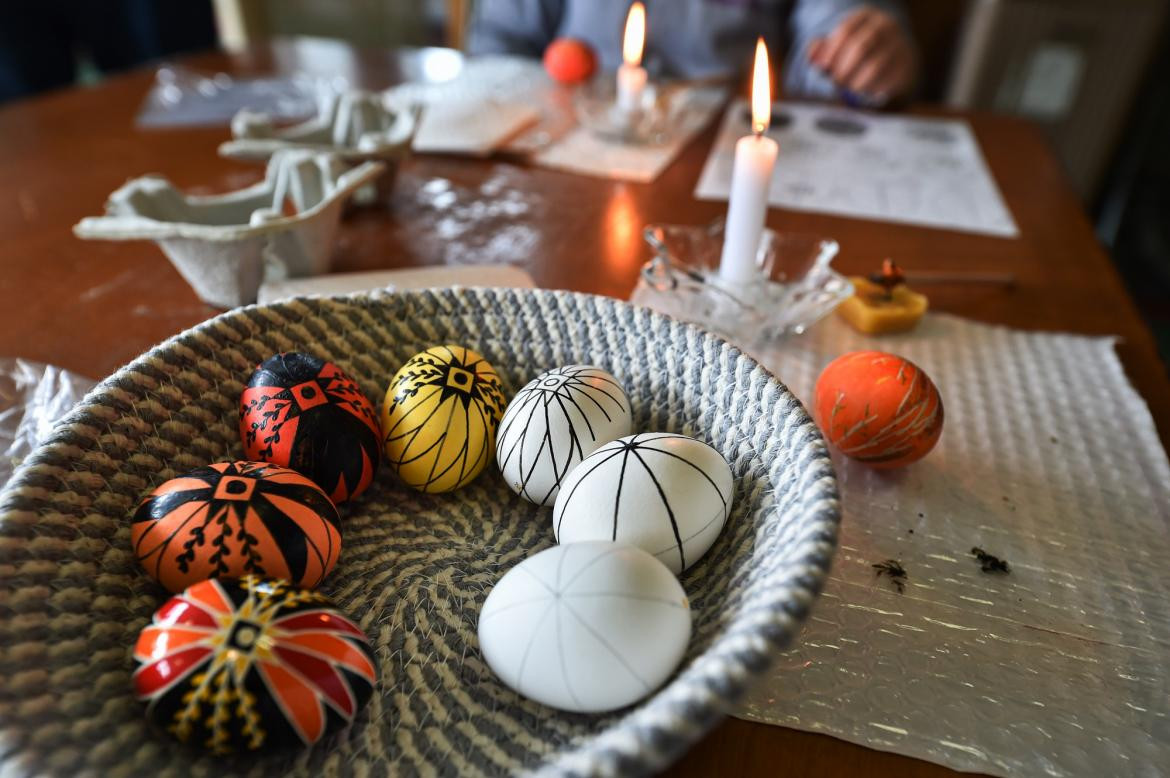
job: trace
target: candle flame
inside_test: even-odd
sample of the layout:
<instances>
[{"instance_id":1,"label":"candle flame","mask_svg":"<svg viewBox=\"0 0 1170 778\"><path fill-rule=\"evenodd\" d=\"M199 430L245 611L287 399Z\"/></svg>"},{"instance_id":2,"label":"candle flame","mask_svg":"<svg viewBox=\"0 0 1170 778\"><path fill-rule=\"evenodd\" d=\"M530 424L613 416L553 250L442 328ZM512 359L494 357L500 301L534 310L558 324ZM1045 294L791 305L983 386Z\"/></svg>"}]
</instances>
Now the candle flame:
<instances>
[{"instance_id":1,"label":"candle flame","mask_svg":"<svg viewBox=\"0 0 1170 778\"><path fill-rule=\"evenodd\" d=\"M626 64L636 66L641 65L645 34L645 10L642 2L636 2L629 8L623 39L623 60Z\"/></svg>"},{"instance_id":2,"label":"candle flame","mask_svg":"<svg viewBox=\"0 0 1170 778\"><path fill-rule=\"evenodd\" d=\"M767 49L762 36L757 41L753 71L751 101L752 127L754 133L761 134L769 127L771 112L771 77Z\"/></svg>"}]
</instances>

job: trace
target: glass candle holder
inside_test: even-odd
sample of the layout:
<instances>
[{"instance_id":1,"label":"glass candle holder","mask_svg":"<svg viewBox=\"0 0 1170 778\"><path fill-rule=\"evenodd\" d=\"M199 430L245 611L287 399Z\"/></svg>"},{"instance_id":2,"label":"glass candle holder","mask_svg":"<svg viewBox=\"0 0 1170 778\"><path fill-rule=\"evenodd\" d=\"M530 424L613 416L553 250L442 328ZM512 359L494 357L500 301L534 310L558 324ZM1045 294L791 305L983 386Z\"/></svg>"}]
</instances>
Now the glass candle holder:
<instances>
[{"instance_id":1,"label":"glass candle holder","mask_svg":"<svg viewBox=\"0 0 1170 778\"><path fill-rule=\"evenodd\" d=\"M643 236L655 251L655 256L645 264L631 301L714 331L745 347L793 334L801 334L853 293L852 283L829 266L839 250L837 241L820 236L764 230L756 257L758 279L746 284L732 284L718 275L724 223L721 218L706 226L655 224L647 225Z\"/></svg>"},{"instance_id":2,"label":"glass candle holder","mask_svg":"<svg viewBox=\"0 0 1170 778\"><path fill-rule=\"evenodd\" d=\"M660 87L649 82L641 92L638 104L631 110L622 109L618 104L615 74L611 73L602 74L577 88L573 96L573 106L579 124L604 141L635 145L653 146L666 144L674 137L674 128L679 124L678 112L686 107L674 98L680 90Z\"/></svg>"}]
</instances>

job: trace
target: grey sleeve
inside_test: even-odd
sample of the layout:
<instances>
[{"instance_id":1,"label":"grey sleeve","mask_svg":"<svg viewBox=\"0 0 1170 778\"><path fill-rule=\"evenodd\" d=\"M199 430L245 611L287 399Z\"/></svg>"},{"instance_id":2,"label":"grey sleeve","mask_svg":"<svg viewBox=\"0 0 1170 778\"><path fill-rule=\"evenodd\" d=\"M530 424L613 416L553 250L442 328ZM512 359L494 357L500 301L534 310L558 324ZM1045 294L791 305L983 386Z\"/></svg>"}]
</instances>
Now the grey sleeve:
<instances>
[{"instance_id":1,"label":"grey sleeve","mask_svg":"<svg viewBox=\"0 0 1170 778\"><path fill-rule=\"evenodd\" d=\"M468 48L469 54L514 54L539 58L549 43L555 38L563 13L564 0L477 0L469 36Z\"/></svg>"},{"instance_id":2,"label":"grey sleeve","mask_svg":"<svg viewBox=\"0 0 1170 778\"><path fill-rule=\"evenodd\" d=\"M909 27L902 3L898 0L795 0L789 20L789 46L784 71L785 94L825 98L836 97L836 89L831 79L808 62L807 49L813 40L829 35L843 19L855 10L867 4L891 14L909 32Z\"/></svg>"}]
</instances>

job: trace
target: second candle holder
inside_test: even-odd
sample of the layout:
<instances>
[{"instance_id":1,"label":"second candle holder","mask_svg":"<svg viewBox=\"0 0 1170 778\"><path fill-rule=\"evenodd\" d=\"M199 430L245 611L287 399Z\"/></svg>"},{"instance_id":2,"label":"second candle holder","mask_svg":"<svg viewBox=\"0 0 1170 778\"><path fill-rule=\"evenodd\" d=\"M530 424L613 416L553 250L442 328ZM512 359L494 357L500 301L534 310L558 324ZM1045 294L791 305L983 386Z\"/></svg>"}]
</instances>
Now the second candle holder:
<instances>
[{"instance_id":1,"label":"second candle holder","mask_svg":"<svg viewBox=\"0 0 1170 778\"><path fill-rule=\"evenodd\" d=\"M619 103L614 73L606 73L580 86L573 94L573 106L579 123L597 137L609 142L646 146L661 145L668 142L678 121L677 111L684 109L673 98L679 90L658 89L655 84L648 84L640 91L634 110L624 109Z\"/></svg>"}]
</instances>

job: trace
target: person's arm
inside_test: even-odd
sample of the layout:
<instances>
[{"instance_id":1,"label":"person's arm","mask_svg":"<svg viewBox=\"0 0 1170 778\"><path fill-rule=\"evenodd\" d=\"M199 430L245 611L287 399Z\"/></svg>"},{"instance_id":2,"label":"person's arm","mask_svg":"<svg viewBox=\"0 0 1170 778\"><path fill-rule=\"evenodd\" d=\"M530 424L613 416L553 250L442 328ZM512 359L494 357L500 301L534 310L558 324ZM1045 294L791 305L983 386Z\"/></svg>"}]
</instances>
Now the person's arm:
<instances>
[{"instance_id":1,"label":"person's arm","mask_svg":"<svg viewBox=\"0 0 1170 778\"><path fill-rule=\"evenodd\" d=\"M473 54L515 54L539 58L549 43L555 38L563 12L563 0L479 0L476 4L468 44L468 53Z\"/></svg>"},{"instance_id":2,"label":"person's arm","mask_svg":"<svg viewBox=\"0 0 1170 778\"><path fill-rule=\"evenodd\" d=\"M785 85L788 93L831 98L843 91L851 92L873 103L884 103L907 94L917 78L917 56L900 3L895 0L797 0L790 18L791 40L786 66Z\"/></svg>"}]
</instances>

